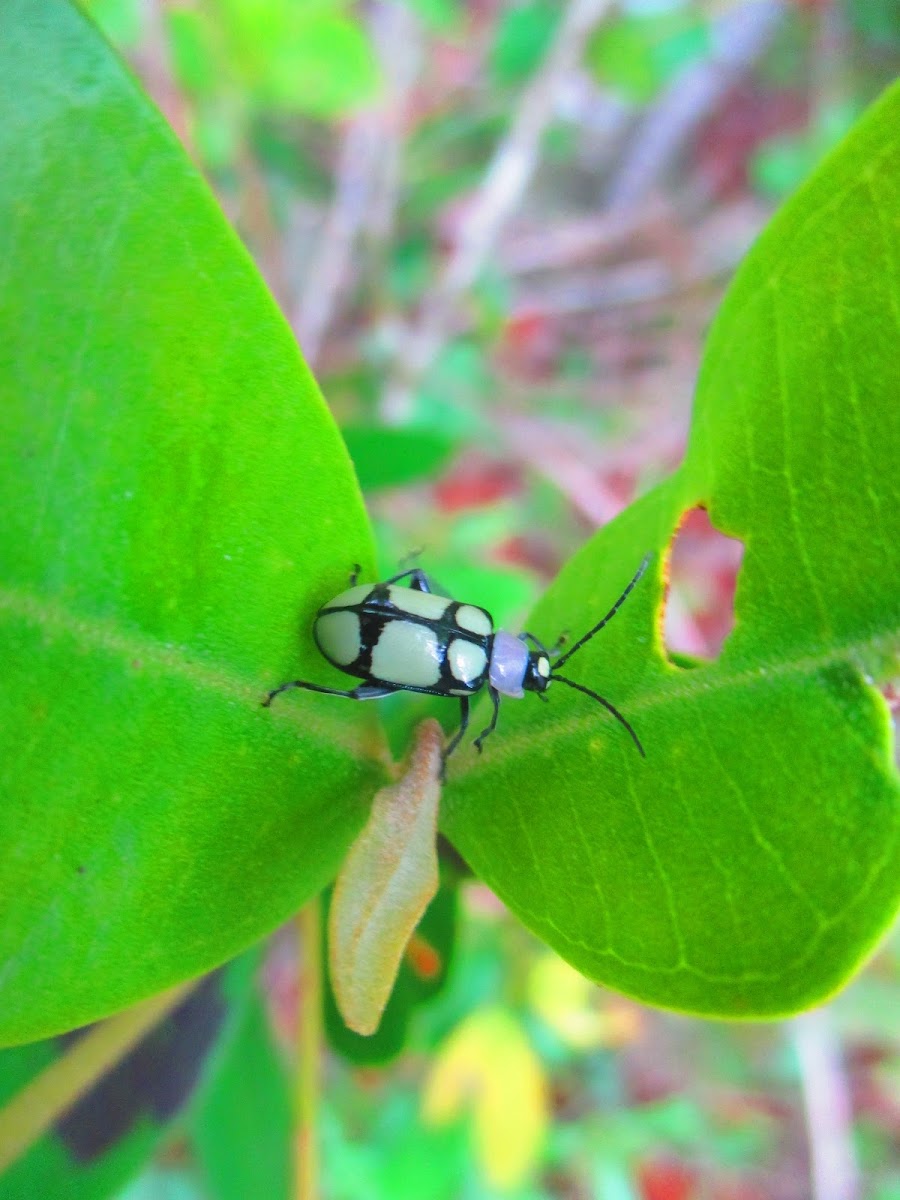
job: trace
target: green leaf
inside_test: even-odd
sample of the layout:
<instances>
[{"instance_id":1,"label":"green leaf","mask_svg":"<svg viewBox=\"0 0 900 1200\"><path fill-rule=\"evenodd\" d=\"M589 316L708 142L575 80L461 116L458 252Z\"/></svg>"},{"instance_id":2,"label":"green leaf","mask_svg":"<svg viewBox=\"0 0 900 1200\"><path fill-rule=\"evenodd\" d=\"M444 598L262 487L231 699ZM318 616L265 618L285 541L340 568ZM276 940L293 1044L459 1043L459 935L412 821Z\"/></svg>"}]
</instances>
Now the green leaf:
<instances>
[{"instance_id":1,"label":"green leaf","mask_svg":"<svg viewBox=\"0 0 900 1200\"><path fill-rule=\"evenodd\" d=\"M876 44L894 49L900 44L900 3L896 0L870 0L865 4L859 4L851 0L843 0L842 4L843 16L854 30Z\"/></svg>"},{"instance_id":2,"label":"green leaf","mask_svg":"<svg viewBox=\"0 0 900 1200\"><path fill-rule=\"evenodd\" d=\"M491 49L489 63L491 75L501 85L518 83L525 79L536 69L552 42L560 17L559 7L547 0L529 0L505 10L498 21L494 43Z\"/></svg>"},{"instance_id":3,"label":"green leaf","mask_svg":"<svg viewBox=\"0 0 900 1200\"><path fill-rule=\"evenodd\" d=\"M342 1091L336 1099L324 1102L321 1117L322 1142L323 1194L349 1200L370 1200L374 1197L389 1197L393 1200L457 1200L462 1195L484 1198L485 1194L470 1183L472 1170L466 1130L460 1124L440 1129L427 1128L421 1121L419 1096L396 1071L391 1089L384 1089L376 1104L369 1103L351 1126L346 1115L359 1109L361 1091L358 1073L353 1073L349 1088L341 1088L337 1079L331 1092Z\"/></svg>"},{"instance_id":4,"label":"green leaf","mask_svg":"<svg viewBox=\"0 0 900 1200\"><path fill-rule=\"evenodd\" d=\"M463 9L462 0L402 0L408 7L413 10L427 27L437 33L448 36L458 32L463 20Z\"/></svg>"},{"instance_id":5,"label":"green leaf","mask_svg":"<svg viewBox=\"0 0 900 1200\"><path fill-rule=\"evenodd\" d=\"M456 441L445 434L422 428L390 428L368 423L345 427L342 431L347 447L356 469L360 484L364 491L400 486L420 479L433 478L446 463L456 447Z\"/></svg>"},{"instance_id":6,"label":"green leaf","mask_svg":"<svg viewBox=\"0 0 900 1200\"><path fill-rule=\"evenodd\" d=\"M0 707L4 794L1 815L0 1043L27 1040L85 1023L233 956L295 910L334 875L378 781L363 759L364 721L300 695L267 712L259 704L268 687L305 673L326 683L343 677L324 666L308 632L317 606L342 589L354 561L372 570L371 538L345 448L289 333L241 246L169 130L82 14L58 0L11 0L3 8L0 60L0 258L5 276L0 298L0 500L5 522L0 551L0 645L5 675Z\"/></svg>"},{"instance_id":7,"label":"green leaf","mask_svg":"<svg viewBox=\"0 0 900 1200\"><path fill-rule=\"evenodd\" d=\"M508 704L481 760L462 753L447 798L444 826L467 860L525 922L589 977L662 1006L721 1016L774 1016L812 1005L837 989L870 951L896 912L900 874L900 798L886 705L870 680L897 671L900 642L900 410L896 395L900 186L900 87L893 88L871 111L766 231L739 272L710 335L699 385L688 456L681 470L610 524L569 564L528 623L548 643L564 628L578 635L608 609L648 548L659 552L653 566L610 626L566 665L566 675L601 692L632 721L648 751L644 762L623 729L589 699L555 686L548 706ZM736 625L717 660L687 670L669 662L660 641L663 557L685 511L702 502L716 528L746 544L736 599Z\"/></svg>"},{"instance_id":8,"label":"green leaf","mask_svg":"<svg viewBox=\"0 0 900 1200\"><path fill-rule=\"evenodd\" d=\"M605 27L601 27L589 42L586 54L587 61L596 78L605 85L615 87L636 103L645 103L653 98L661 83L661 75L653 53L652 28L645 19L624 17Z\"/></svg>"},{"instance_id":9,"label":"green leaf","mask_svg":"<svg viewBox=\"0 0 900 1200\"><path fill-rule=\"evenodd\" d=\"M142 30L142 19L140 0L81 0L82 5L108 38L120 48L135 48L140 41Z\"/></svg>"},{"instance_id":10,"label":"green leaf","mask_svg":"<svg viewBox=\"0 0 900 1200\"><path fill-rule=\"evenodd\" d=\"M220 1047L230 1044L247 1003L257 956L251 952L208 977L91 1088L56 1123L54 1128L0 1175L0 1200L19 1200L23 1197L63 1197L67 1200L96 1200L112 1195L128 1181L196 1097L199 1078L219 1071ZM5 1103L68 1048L71 1038L37 1042L0 1051L0 1104Z\"/></svg>"},{"instance_id":11,"label":"green leaf","mask_svg":"<svg viewBox=\"0 0 900 1200\"><path fill-rule=\"evenodd\" d=\"M169 16L174 62L184 86L203 94L213 89L232 92L239 104L253 103L328 119L341 116L374 99L382 82L376 60L361 22L345 15L339 3L298 4L295 0L268 0L263 6L256 0L205 0L196 11L173 10Z\"/></svg>"},{"instance_id":12,"label":"green leaf","mask_svg":"<svg viewBox=\"0 0 900 1200\"><path fill-rule=\"evenodd\" d=\"M710 35L708 23L688 8L679 7L667 13L654 13L650 15L625 15L611 23L600 27L588 43L585 60L600 82L618 89L636 103L645 103L653 99L660 87L686 66L708 54L710 49Z\"/></svg>"},{"instance_id":13,"label":"green leaf","mask_svg":"<svg viewBox=\"0 0 900 1200\"><path fill-rule=\"evenodd\" d=\"M215 45L215 34L209 14L203 8L173 7L165 9L166 29L174 73L181 86L187 91L199 96L209 96L215 92L221 68Z\"/></svg>"},{"instance_id":14,"label":"green leaf","mask_svg":"<svg viewBox=\"0 0 900 1200\"><path fill-rule=\"evenodd\" d=\"M287 1075L278 1057L262 1001L257 994L248 1006L240 1027L211 1086L192 1121L193 1139L209 1194L219 1200L245 1200L249 1197L263 1197L267 1200L286 1200L291 1192L291 1161L292 1109Z\"/></svg>"}]
</instances>

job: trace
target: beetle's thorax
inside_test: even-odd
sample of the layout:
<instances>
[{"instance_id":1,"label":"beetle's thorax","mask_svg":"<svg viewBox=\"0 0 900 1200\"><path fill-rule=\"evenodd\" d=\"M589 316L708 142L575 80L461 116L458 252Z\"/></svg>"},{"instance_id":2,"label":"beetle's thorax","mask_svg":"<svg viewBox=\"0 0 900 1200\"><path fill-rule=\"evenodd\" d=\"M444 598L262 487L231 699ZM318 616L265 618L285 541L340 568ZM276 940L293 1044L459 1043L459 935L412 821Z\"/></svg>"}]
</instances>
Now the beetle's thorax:
<instances>
[{"instance_id":1,"label":"beetle's thorax","mask_svg":"<svg viewBox=\"0 0 900 1200\"><path fill-rule=\"evenodd\" d=\"M489 683L501 694L514 698L521 698L527 690L544 691L550 682L550 665L546 655L539 652L529 652L527 645L519 638L499 629L494 635L489 667Z\"/></svg>"},{"instance_id":2,"label":"beetle's thorax","mask_svg":"<svg viewBox=\"0 0 900 1200\"><path fill-rule=\"evenodd\" d=\"M503 630L497 630L494 635L489 667L489 682L501 694L520 699L524 694L524 681L528 665L529 652L525 644L518 638Z\"/></svg>"}]
</instances>

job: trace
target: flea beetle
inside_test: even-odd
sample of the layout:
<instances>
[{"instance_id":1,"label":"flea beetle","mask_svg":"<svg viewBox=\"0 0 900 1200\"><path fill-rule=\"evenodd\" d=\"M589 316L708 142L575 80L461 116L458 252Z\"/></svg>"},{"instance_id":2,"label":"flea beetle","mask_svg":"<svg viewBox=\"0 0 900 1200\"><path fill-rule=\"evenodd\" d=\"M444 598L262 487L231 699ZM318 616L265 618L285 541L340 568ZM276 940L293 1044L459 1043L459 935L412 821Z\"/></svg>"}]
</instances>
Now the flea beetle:
<instances>
[{"instance_id":1,"label":"flea beetle","mask_svg":"<svg viewBox=\"0 0 900 1200\"><path fill-rule=\"evenodd\" d=\"M641 578L650 559L648 554L609 612L564 654L559 653L563 641L550 651L531 632L516 636L495 627L487 609L434 594L428 576L416 567L378 584L357 584L357 570L350 576L351 587L320 608L312 630L319 649L328 662L364 682L350 690L338 690L302 680L290 681L271 691L262 703L267 707L278 694L294 687L357 700L377 699L402 690L459 698L462 724L445 749L444 761L458 745L468 726L470 697L486 686L494 708L490 723L473 742L478 750L497 724L501 695L519 699L530 690L546 701L545 693L551 682L560 682L590 697L608 710L628 731L642 757L645 752L632 726L609 701L585 686L560 675L557 671L610 621ZM399 586L409 578L409 587Z\"/></svg>"}]
</instances>

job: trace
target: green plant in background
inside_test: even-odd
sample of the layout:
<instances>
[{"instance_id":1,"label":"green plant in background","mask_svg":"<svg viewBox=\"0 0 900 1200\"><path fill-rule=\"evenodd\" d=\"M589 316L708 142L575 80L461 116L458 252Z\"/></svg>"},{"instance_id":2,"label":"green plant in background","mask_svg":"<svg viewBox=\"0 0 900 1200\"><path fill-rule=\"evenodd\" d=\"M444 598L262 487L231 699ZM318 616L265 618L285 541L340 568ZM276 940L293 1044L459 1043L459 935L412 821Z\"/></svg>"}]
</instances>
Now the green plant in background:
<instances>
[{"instance_id":1,"label":"green plant in background","mask_svg":"<svg viewBox=\"0 0 900 1200\"><path fill-rule=\"evenodd\" d=\"M331 680L307 633L316 607L342 587L353 561L374 577L370 537L347 454L281 320L180 147L84 18L65 5L18 1L4 14L3 67L3 295L4 357L3 722L6 770L2 1037L9 1044L67 1029L218 964L271 929L332 878L382 773L373 708L303 695L268 713L257 702L271 684L293 674ZM897 900L897 780L890 760L887 709L867 678L884 678L896 664L900 530L894 465L900 417L891 391L897 90L884 97L777 219L740 271L709 340L686 464L589 543L545 596L529 626L546 639L593 624L648 549L662 556L684 512L704 503L716 526L746 543L735 630L718 661L685 667L668 662L658 634L662 562L618 620L578 658L578 678L608 694L636 725L649 756L641 762L620 730L577 696L554 694L550 706L509 705L483 759L462 752L446 788L443 828L470 863L525 921L589 976L657 1004L724 1017L794 1012L837 989L884 930Z\"/></svg>"},{"instance_id":2,"label":"green plant in background","mask_svg":"<svg viewBox=\"0 0 900 1200\"><path fill-rule=\"evenodd\" d=\"M647 769L573 701L553 697L564 717L525 711L500 750L463 776L447 796L444 827L470 863L526 921L588 975L655 1003L716 1015L775 1015L808 1006L838 988L888 923L896 903L898 810L886 704L867 680L896 672L900 602L896 586L900 517L891 465L900 447L900 413L892 396L897 144L890 131L900 97L894 88L762 236L737 277L708 339L686 461L679 471L601 532L565 570L530 622L539 635L580 624L569 614L599 611L629 571L637 547L665 547L687 509L702 503L721 532L743 539L746 549L736 602L736 627L718 660L686 669L665 660L655 620L656 601L644 592L578 666L583 678L616 680L616 695L648 747ZM525 771L542 786L523 787Z\"/></svg>"},{"instance_id":3,"label":"green plant in background","mask_svg":"<svg viewBox=\"0 0 900 1200\"><path fill-rule=\"evenodd\" d=\"M259 685L293 663L298 630L345 577L344 552L372 571L370 537L347 453L287 330L239 244L172 136L83 16L63 4L18 4L5 11L2 138L15 170L4 179L2 322L13 357L3 357L4 616L16 660L5 679L2 722L9 752L5 902L17 892L23 908L5 910L4 1036L15 1041L71 1027L211 965L207 957L235 954L329 881L365 812L360 801L383 772L367 753L366 726L340 712L316 714L300 742L290 712L268 718L259 707ZM296 838L304 827L317 829L306 863L297 858ZM48 756L39 729L56 747Z\"/></svg>"},{"instance_id":4,"label":"green plant in background","mask_svg":"<svg viewBox=\"0 0 900 1200\"><path fill-rule=\"evenodd\" d=\"M283 113L306 113L321 118L335 117L355 109L371 100L378 90L379 78L372 51L360 26L340 0L313 4L298 4L285 0L267 4L264 15L252 0L211 0L200 5L172 7L166 17L174 67L187 93L196 100L198 116L197 134L207 160L215 166L233 162L237 154L236 138L241 126L251 123L262 109Z\"/></svg>"},{"instance_id":5,"label":"green plant in background","mask_svg":"<svg viewBox=\"0 0 900 1200\"><path fill-rule=\"evenodd\" d=\"M0 625L5 673L0 702L5 784L0 872L0 1044L15 1045L71 1029L234 958L332 881L386 774L382 715L398 758L420 709L297 695L270 712L259 707L267 689L292 676L345 685L318 655L309 632L318 605L343 589L352 564L377 577L372 536L355 477L374 488L439 466L456 445L446 434L355 424L344 445L282 319L182 148L86 19L63 1L12 0L0 19L0 263L0 443L3 447ZM530 927L588 977L663 1007L734 1018L794 1013L838 989L875 944L897 906L898 789L886 707L874 683L896 675L900 637L900 499L896 477L900 419L892 384L897 329L898 88L873 107L782 212L745 261L709 337L685 464L594 538L566 567L527 622L547 642L592 626L650 550L655 566L613 624L572 663L572 677L610 697L636 727L648 754L640 761L623 730L586 699L554 689L549 705L508 703L482 757L462 747L444 792L441 829L473 868ZM660 636L665 555L681 519L697 504L745 547L733 633L715 662L670 662ZM288 1127L284 1087L259 1007L249 1000L190 1130L217 1196L236 1180L247 1099L239 1055L248 1055L271 1085L269 1133ZM369 1042L343 1031L329 999L329 1036L350 1058L380 1060L401 1048L412 1009L442 985L456 928L450 870L422 928L441 965L429 980L405 962L381 1032ZM476 570L458 542L454 589L461 599L516 608L522 587ZM423 1172L445 1151L449 1197L461 1152L455 1133L432 1130L416 1153ZM233 3L217 36L243 51L228 61L249 72L254 42L236 34L248 5ZM246 94L262 107L304 103L278 89L267 50L258 90L242 77ZM4 1095L54 1052L44 1044L5 1064ZM144 1126L104 1173L121 1178L159 1134ZM362 101L374 75L347 75L336 107ZM536 46L549 32L547 5L522 8ZM499 41L494 70L510 81L528 70ZM275 1153L270 1178L240 1185L279 1191L287 1169ZM193 30L204 52L201 8L171 14ZM21 1169L54 1170L60 1155L45 1147ZM311 6L324 22L346 22L339 4Z\"/></svg>"},{"instance_id":6,"label":"green plant in background","mask_svg":"<svg viewBox=\"0 0 900 1200\"><path fill-rule=\"evenodd\" d=\"M34 1196L61 1197L78 1200L113 1194L139 1169L172 1126L183 1129L191 1119L201 1161L215 1179L219 1163L239 1141L235 1136L219 1140L206 1135L210 1121L227 1129L232 1122L227 1096L241 1091L233 1077L236 1064L253 1063L254 1104L241 1103L241 1112L265 1113L273 1138L281 1138L280 1150L264 1156L258 1171L261 1183L279 1162L287 1180L288 1115L285 1085L269 1065L274 1054L269 1040L259 1029L262 1015L260 1001L253 996L253 978L260 955L254 950L207 977L167 1012L151 1015L150 1031L56 1119L52 1134L37 1139L12 1163L8 1158L10 1119L6 1109L0 1145L0 1196L5 1200ZM141 1006L74 1038L41 1041L5 1050L0 1056L0 1105L12 1100L23 1126L34 1130L42 1108L42 1097L28 1092L27 1085L51 1066L72 1073L71 1055L90 1038L118 1039L117 1024L136 1016ZM258 1128L244 1118L245 1135L258 1135ZM85 1070L92 1069L93 1055L86 1052ZM276 1185L258 1193L278 1195ZM71 1093L69 1079L59 1091Z\"/></svg>"}]
</instances>

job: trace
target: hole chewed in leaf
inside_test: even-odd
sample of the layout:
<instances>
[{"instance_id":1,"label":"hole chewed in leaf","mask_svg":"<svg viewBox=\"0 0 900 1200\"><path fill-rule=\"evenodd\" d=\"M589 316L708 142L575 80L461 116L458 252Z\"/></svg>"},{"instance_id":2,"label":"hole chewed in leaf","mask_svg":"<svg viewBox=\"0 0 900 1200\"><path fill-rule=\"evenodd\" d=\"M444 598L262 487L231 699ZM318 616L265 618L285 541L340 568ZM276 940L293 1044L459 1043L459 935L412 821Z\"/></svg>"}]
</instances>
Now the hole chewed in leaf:
<instances>
[{"instance_id":1,"label":"hole chewed in leaf","mask_svg":"<svg viewBox=\"0 0 900 1200\"><path fill-rule=\"evenodd\" d=\"M668 557L668 592L664 618L664 643L671 662L683 667L697 666L697 660L709 660L717 657L734 624L734 595L744 547L742 542L723 534L712 526L705 508L699 506L689 510L684 516L670 545Z\"/></svg>"},{"instance_id":2,"label":"hole chewed in leaf","mask_svg":"<svg viewBox=\"0 0 900 1200\"><path fill-rule=\"evenodd\" d=\"M881 686L880 691L887 704L890 715L893 733L894 759L896 764L900 769L900 676L896 679L889 681Z\"/></svg>"}]
</instances>

